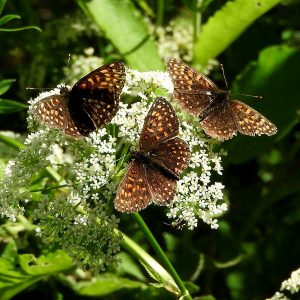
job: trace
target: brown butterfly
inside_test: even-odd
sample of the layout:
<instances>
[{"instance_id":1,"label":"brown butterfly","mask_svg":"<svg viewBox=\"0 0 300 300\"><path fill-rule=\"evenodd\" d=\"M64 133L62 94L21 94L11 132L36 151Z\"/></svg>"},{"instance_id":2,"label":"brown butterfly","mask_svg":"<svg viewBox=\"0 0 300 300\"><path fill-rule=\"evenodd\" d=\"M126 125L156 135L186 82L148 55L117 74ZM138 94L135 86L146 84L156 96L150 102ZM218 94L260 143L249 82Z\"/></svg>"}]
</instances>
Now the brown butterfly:
<instances>
[{"instance_id":1,"label":"brown butterfly","mask_svg":"<svg viewBox=\"0 0 300 300\"><path fill-rule=\"evenodd\" d=\"M34 105L32 109L33 115L49 127L63 129L66 134L75 137L86 136L91 132L110 122L117 112L119 105L119 97L125 82L125 65L121 62L114 62L103 66L93 71L85 76L76 83L70 91L66 86L60 87L60 94L54 95L44 98Z\"/></svg>"},{"instance_id":2,"label":"brown butterfly","mask_svg":"<svg viewBox=\"0 0 300 300\"><path fill-rule=\"evenodd\" d=\"M266 118L258 112L244 103L236 100L231 99L230 91L226 90L221 90L208 78L204 75L196 71L182 62L174 58L170 58L167 63L167 69L174 86L173 98L181 105L184 110L199 118L203 129L208 135L219 140L226 140L231 138L239 132L243 134L251 136L264 134L269 135L274 135L277 131L276 126Z\"/></svg>"},{"instance_id":3,"label":"brown butterfly","mask_svg":"<svg viewBox=\"0 0 300 300\"><path fill-rule=\"evenodd\" d=\"M187 168L190 157L190 152L189 147L186 142L177 136L179 132L179 122L175 112L172 106L166 99L159 97L153 103L145 119L139 142L139 151L133 153L134 159L130 164L124 177L119 185L114 203L116 209L121 212L129 213L138 211L145 208L152 202L158 205L168 205L174 198L176 191L176 185L180 174Z\"/></svg>"}]
</instances>

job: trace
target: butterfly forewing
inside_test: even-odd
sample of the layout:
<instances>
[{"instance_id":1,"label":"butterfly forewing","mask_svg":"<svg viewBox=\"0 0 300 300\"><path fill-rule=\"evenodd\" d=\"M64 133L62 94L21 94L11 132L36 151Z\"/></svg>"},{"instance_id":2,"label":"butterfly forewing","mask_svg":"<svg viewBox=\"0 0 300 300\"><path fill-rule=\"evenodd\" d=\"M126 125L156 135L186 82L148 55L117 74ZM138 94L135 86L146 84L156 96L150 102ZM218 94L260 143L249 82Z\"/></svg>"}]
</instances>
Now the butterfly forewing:
<instances>
[{"instance_id":1,"label":"butterfly forewing","mask_svg":"<svg viewBox=\"0 0 300 300\"><path fill-rule=\"evenodd\" d=\"M119 97L125 82L125 65L121 62L113 62L113 63L105 65L86 75L76 83L72 89L69 104L70 109L74 115L78 114L78 105L81 105L84 111L89 117L94 125L95 128L99 128L110 122L115 115L119 107Z\"/></svg>"},{"instance_id":2,"label":"butterfly forewing","mask_svg":"<svg viewBox=\"0 0 300 300\"><path fill-rule=\"evenodd\" d=\"M236 100L231 100L229 104L234 114L239 133L240 132L243 134L252 136L265 134L269 136L276 134L277 130L276 126L266 118L258 112L244 103Z\"/></svg>"},{"instance_id":3,"label":"butterfly forewing","mask_svg":"<svg viewBox=\"0 0 300 300\"><path fill-rule=\"evenodd\" d=\"M159 96L155 101L149 111L145 119L143 128L141 133L140 142L140 150L147 152L157 147L162 141L167 140L178 135L179 131L179 122L175 112L173 108L169 102L163 98Z\"/></svg>"},{"instance_id":4,"label":"butterfly forewing","mask_svg":"<svg viewBox=\"0 0 300 300\"><path fill-rule=\"evenodd\" d=\"M150 204L151 196L147 181L145 170L143 165L134 159L130 164L126 173L124 177L119 185L114 203L115 207L118 211L128 213L141 210Z\"/></svg>"},{"instance_id":5,"label":"butterfly forewing","mask_svg":"<svg viewBox=\"0 0 300 300\"><path fill-rule=\"evenodd\" d=\"M173 83L174 87L173 98L182 106L184 110L198 117L208 106L211 101L210 92L211 91L217 90L217 86L208 78L204 75L197 72L193 69L180 61L173 58L169 58L167 65L167 69Z\"/></svg>"}]
</instances>

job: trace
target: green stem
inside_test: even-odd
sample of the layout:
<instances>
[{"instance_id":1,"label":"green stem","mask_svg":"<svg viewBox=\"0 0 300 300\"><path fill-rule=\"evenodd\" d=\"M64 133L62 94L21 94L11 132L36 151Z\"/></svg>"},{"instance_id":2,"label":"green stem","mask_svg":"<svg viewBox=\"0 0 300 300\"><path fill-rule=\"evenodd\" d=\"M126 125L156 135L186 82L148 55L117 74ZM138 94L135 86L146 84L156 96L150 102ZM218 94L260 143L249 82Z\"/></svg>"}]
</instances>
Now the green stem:
<instances>
[{"instance_id":1,"label":"green stem","mask_svg":"<svg viewBox=\"0 0 300 300\"><path fill-rule=\"evenodd\" d=\"M154 250L157 254L160 259L163 263L167 270L170 274L178 286L179 290L180 288L181 295L185 297L185 299L189 299L192 300L192 298L190 295L183 282L176 271L168 258L160 246L142 218L139 214L140 213L135 213L131 216L133 216L135 220L136 221L146 237Z\"/></svg>"},{"instance_id":2,"label":"green stem","mask_svg":"<svg viewBox=\"0 0 300 300\"><path fill-rule=\"evenodd\" d=\"M198 10L193 14L193 24L194 30L193 37L194 43L195 43L199 36L201 31L202 14L202 12Z\"/></svg>"},{"instance_id":3,"label":"green stem","mask_svg":"<svg viewBox=\"0 0 300 300\"><path fill-rule=\"evenodd\" d=\"M164 0L158 0L157 3L157 9L156 20L156 24L157 26L161 26L163 25L164 9Z\"/></svg>"},{"instance_id":4,"label":"green stem","mask_svg":"<svg viewBox=\"0 0 300 300\"><path fill-rule=\"evenodd\" d=\"M123 240L121 246L139 260L141 261L141 262L147 269L158 281L162 282L162 281L168 286L168 290L173 292L177 294L179 294L180 291L175 282L169 273L151 256L142 248L136 243L126 235L122 232L116 229L115 228L116 233L120 234L121 233L123 237Z\"/></svg>"}]
</instances>

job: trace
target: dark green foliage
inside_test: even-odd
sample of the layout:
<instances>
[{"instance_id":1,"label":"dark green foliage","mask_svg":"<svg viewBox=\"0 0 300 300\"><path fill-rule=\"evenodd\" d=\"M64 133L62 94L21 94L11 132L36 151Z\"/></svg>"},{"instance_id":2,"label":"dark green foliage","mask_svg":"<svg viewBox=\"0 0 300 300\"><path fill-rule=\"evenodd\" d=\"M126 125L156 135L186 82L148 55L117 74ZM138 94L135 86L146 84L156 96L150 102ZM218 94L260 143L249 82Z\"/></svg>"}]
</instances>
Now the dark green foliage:
<instances>
[{"instance_id":1,"label":"dark green foliage","mask_svg":"<svg viewBox=\"0 0 300 300\"><path fill-rule=\"evenodd\" d=\"M235 99L241 99L262 113L278 126L278 134L271 137L249 137L239 135L221 145L228 153L223 163L224 169L221 180L226 187L226 199L230 208L227 214L219 219L220 229L212 230L201 222L195 231L182 230L166 225L169 221L160 207L150 207L141 214L193 296L203 300L258 300L270 297L279 290L281 282L290 277L290 273L300 267L300 133L299 129L300 101L300 37L299 1L260 0L204 1L203 7L197 7L197 1L108 0L46 1L0 1L0 53L1 57L0 92L0 130L9 130L27 134L26 115L27 100L37 91L25 91L26 87L53 87L66 79L63 68L67 65L68 54L81 55L85 49L92 47L95 51L94 55L104 58L104 63L121 58L129 66L141 71L164 70L164 63L158 53L154 36L148 30L143 19L146 15L153 23L167 26L170 19L178 23L181 19L194 25L194 66L205 68L208 61L216 57L224 65L228 81ZM31 219L28 224L20 221L14 224L1 219L0 236L0 300L11 299L91 299L175 299L175 295L158 286L169 287L166 283L158 280L143 262L144 268L128 249L121 254L123 262L116 270L112 268L105 275L94 276L89 272L76 271L70 258L61 250L51 253L34 235ZM123 216L120 229L152 256L157 258L130 216ZM221 88L224 84L220 69L215 68L210 76ZM0 142L18 149L19 143L1 136ZM85 29L77 31L69 27L76 20ZM237 93L260 95L264 98L259 100L239 95ZM1 157L0 164L2 178L5 160ZM202 27L197 27L201 19L205 21Z\"/></svg>"}]
</instances>

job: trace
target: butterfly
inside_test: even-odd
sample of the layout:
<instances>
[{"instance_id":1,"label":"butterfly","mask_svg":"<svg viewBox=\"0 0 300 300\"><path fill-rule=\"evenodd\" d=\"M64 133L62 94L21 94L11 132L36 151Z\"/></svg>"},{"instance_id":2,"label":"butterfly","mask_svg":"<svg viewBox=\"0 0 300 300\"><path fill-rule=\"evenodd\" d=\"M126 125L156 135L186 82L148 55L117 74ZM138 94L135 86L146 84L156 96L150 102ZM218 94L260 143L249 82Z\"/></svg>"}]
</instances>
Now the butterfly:
<instances>
[{"instance_id":1,"label":"butterfly","mask_svg":"<svg viewBox=\"0 0 300 300\"><path fill-rule=\"evenodd\" d=\"M179 129L179 121L173 108L169 102L163 97L158 97L153 103L145 119L139 142L139 150L133 153L134 160L130 163L127 171L119 185L114 203L115 208L119 211L129 213L138 211L143 209L153 202L158 205L168 205L173 199L175 195L177 182L181 173L187 168L190 158L190 152L189 147L185 141L178 137Z\"/></svg>"},{"instance_id":2,"label":"butterfly","mask_svg":"<svg viewBox=\"0 0 300 300\"><path fill-rule=\"evenodd\" d=\"M277 130L275 125L261 114L244 103L237 100L233 100L229 91L220 89L208 78L204 75L196 71L182 62L174 58L170 58L167 63L167 70L170 76L174 86L173 98L181 105L184 110L195 116L199 117L204 132L212 137L222 141L231 138L239 132L246 135L252 136L265 134L269 136L276 134Z\"/></svg>"},{"instance_id":3,"label":"butterfly","mask_svg":"<svg viewBox=\"0 0 300 300\"><path fill-rule=\"evenodd\" d=\"M32 112L35 117L49 127L63 129L66 134L75 137L87 136L91 132L110 122L115 115L119 107L119 98L125 82L125 67L123 62L113 62L96 69L82 78L75 84L71 90L65 86L60 87L60 93L55 95L49 96L42 99L37 103L33 105Z\"/></svg>"}]
</instances>

